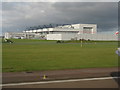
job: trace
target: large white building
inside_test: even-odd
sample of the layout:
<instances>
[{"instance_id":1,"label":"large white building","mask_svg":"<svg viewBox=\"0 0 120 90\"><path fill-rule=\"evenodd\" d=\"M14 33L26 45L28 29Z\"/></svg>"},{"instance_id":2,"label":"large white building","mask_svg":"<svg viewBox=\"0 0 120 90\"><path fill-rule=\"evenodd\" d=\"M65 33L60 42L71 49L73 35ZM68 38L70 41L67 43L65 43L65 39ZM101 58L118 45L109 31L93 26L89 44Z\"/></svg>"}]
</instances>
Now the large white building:
<instances>
[{"instance_id":1,"label":"large white building","mask_svg":"<svg viewBox=\"0 0 120 90\"><path fill-rule=\"evenodd\" d=\"M64 33L71 34L75 34L79 33L82 34L86 33L93 34L97 33L97 25L95 24L72 24L70 25L58 26L54 28L45 28L36 30L22 31L25 33L39 33L43 35L50 34L66 34Z\"/></svg>"},{"instance_id":2,"label":"large white building","mask_svg":"<svg viewBox=\"0 0 120 90\"><path fill-rule=\"evenodd\" d=\"M81 39L85 39L88 40L86 39L97 40L117 40L117 36L115 35L103 35L97 34L97 25L95 24L72 24L70 25L59 26L52 28L46 28L34 30L28 30L24 31L21 33L5 33L5 38L9 39L10 38L18 38L25 39L23 38L28 39L39 39L54 40L69 40L73 39L77 40Z\"/></svg>"}]
</instances>

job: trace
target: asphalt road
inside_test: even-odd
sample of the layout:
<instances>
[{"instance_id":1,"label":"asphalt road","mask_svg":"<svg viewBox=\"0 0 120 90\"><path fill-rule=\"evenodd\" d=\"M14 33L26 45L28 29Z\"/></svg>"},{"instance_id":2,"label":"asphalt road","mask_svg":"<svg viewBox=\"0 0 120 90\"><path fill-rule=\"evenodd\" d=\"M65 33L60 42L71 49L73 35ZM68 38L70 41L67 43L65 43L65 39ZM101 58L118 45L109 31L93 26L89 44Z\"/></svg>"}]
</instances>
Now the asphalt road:
<instances>
[{"instance_id":1,"label":"asphalt road","mask_svg":"<svg viewBox=\"0 0 120 90\"><path fill-rule=\"evenodd\" d=\"M3 84L12 83L30 82L34 82L45 81L44 79L43 81L43 76L46 75L47 77L46 81L47 80L48 81L57 80L61 80L76 79L88 78L103 77L109 77L113 76L112 77L116 76L116 72L118 72L118 68L116 67L112 67L114 68L94 68L78 69L72 69L62 70L58 70L42 71L38 71L28 72L30 73L26 72L10 72L2 73L2 82Z\"/></svg>"},{"instance_id":2,"label":"asphalt road","mask_svg":"<svg viewBox=\"0 0 120 90\"><path fill-rule=\"evenodd\" d=\"M120 71L118 74L118 69L117 67L115 68L94 68L84 69L60 70L47 71L29 72L16 72L12 73L10 72L1 74L4 76L2 78L3 80L2 84L3 83L2 87L5 88L118 88L118 82L119 80L115 77L119 77L120 75ZM48 76L47 77L46 79L43 79L43 76L44 74Z\"/></svg>"},{"instance_id":3,"label":"asphalt road","mask_svg":"<svg viewBox=\"0 0 120 90\"><path fill-rule=\"evenodd\" d=\"M21 83L16 83L16 84L14 83L13 85L9 84L4 84L3 88L118 88L118 84L115 79L111 77L110 78L108 77L103 78L105 77L101 78L96 78L82 79L75 79L67 80L63 80L57 81L59 80L55 81L44 81L44 83L37 82Z\"/></svg>"}]
</instances>

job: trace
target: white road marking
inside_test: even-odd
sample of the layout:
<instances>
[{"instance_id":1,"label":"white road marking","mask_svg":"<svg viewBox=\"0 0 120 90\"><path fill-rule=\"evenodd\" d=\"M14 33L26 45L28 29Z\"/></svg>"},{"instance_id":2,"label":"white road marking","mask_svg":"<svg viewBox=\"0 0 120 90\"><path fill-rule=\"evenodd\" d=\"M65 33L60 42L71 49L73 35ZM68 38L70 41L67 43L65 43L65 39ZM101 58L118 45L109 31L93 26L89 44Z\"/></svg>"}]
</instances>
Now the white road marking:
<instances>
[{"instance_id":1,"label":"white road marking","mask_svg":"<svg viewBox=\"0 0 120 90\"><path fill-rule=\"evenodd\" d=\"M26 85L30 85L33 84L31 85L36 84L43 84L54 83L58 83L67 82L71 82L82 81L86 81L99 80L105 80L110 79L117 78L119 77L103 77L101 78L92 78L82 79L78 79L66 80L62 80L52 81L48 81L34 82L30 82L22 83L18 83L4 84L0 84L0 86L15 86Z\"/></svg>"}]
</instances>

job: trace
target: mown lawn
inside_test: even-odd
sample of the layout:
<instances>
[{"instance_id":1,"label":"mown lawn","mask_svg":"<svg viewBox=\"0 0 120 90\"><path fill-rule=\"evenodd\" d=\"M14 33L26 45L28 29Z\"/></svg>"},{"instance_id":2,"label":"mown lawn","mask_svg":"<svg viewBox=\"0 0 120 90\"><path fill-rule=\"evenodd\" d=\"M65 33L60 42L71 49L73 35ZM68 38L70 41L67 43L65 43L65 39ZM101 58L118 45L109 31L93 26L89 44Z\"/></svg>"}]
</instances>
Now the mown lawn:
<instances>
[{"instance_id":1,"label":"mown lawn","mask_svg":"<svg viewBox=\"0 0 120 90\"><path fill-rule=\"evenodd\" d=\"M43 41L45 42L38 40L13 40L16 42L11 44L5 43L3 43L2 48L3 49L2 54L3 72L11 72L30 71L47 70L66 69L74 69L85 68L104 67L114 67L118 66L118 57L115 53L115 50L117 50L117 42L107 42L91 43L85 44L87 43L83 43L83 47L81 47L80 43L56 43L56 41Z\"/></svg>"}]
</instances>

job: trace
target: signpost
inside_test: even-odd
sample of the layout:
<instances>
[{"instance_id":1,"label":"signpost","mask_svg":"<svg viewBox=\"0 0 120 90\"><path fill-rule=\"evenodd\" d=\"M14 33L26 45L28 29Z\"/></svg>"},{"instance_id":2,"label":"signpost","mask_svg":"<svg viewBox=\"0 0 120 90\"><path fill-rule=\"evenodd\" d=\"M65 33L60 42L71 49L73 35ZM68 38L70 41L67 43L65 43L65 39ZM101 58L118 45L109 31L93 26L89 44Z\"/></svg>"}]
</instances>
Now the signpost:
<instances>
[{"instance_id":1,"label":"signpost","mask_svg":"<svg viewBox=\"0 0 120 90\"><path fill-rule=\"evenodd\" d=\"M82 46L82 39L81 41L81 48Z\"/></svg>"}]
</instances>

